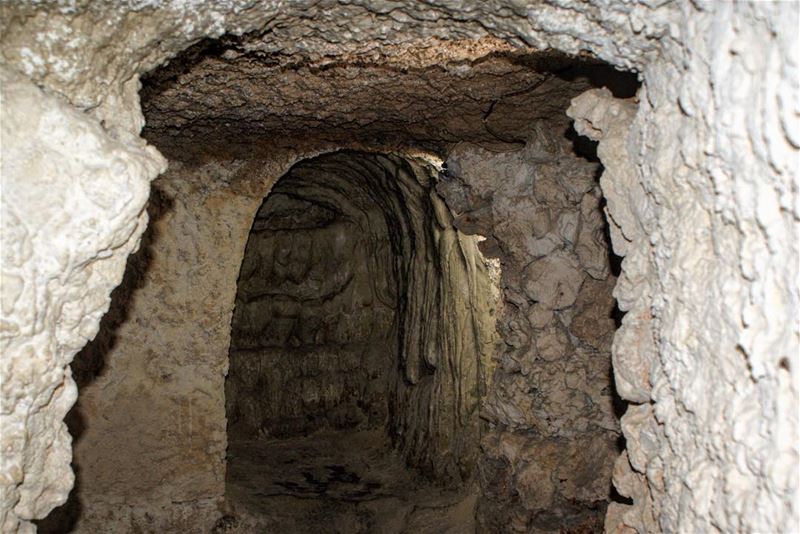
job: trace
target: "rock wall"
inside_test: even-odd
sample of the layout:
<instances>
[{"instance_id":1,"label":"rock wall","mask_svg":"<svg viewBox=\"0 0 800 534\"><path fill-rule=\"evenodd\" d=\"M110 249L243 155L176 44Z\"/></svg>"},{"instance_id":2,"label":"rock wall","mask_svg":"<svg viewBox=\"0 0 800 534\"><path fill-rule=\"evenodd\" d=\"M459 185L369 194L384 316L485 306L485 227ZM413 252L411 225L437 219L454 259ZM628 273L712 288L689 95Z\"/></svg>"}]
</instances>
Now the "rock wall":
<instances>
[{"instance_id":1,"label":"rock wall","mask_svg":"<svg viewBox=\"0 0 800 534\"><path fill-rule=\"evenodd\" d=\"M796 122L797 99L796 46L792 52L786 19L798 20L798 6L746 4L688 11L679 54L685 59L677 74L660 62L647 71L638 111L634 103L614 100L606 91L591 91L574 100L570 111L578 131L601 142L598 153L608 169L601 181L608 204L614 249L625 257L615 295L626 315L614 342L614 369L619 392L632 403L621 420L628 449L615 465L614 480L619 492L633 499L633 505L613 505L605 522L608 530L669 531L713 530L759 532L794 531L798 526L798 286L798 150L797 130L784 125ZM749 70L758 74L739 79L737 74Z\"/></svg>"},{"instance_id":2,"label":"rock wall","mask_svg":"<svg viewBox=\"0 0 800 534\"><path fill-rule=\"evenodd\" d=\"M447 159L448 176L438 187L456 213L456 225L463 230L492 237L481 244L485 253L501 260L503 312L498 323L505 347L496 354L497 368L482 412L491 429L482 441L481 478L482 494L477 517L486 532L522 532L588 528L598 531L609 495L609 483L620 437L611 378L611 343L615 327L611 291L617 278L610 272L610 261L600 206L601 195L595 178L599 165L576 155L570 140L547 129L532 136L524 150L497 154L469 145L459 146Z\"/></svg>"},{"instance_id":3,"label":"rock wall","mask_svg":"<svg viewBox=\"0 0 800 534\"><path fill-rule=\"evenodd\" d=\"M29 520L44 517L53 507L65 501L74 480L69 464L72 444L63 419L77 397L76 388L68 366L76 352L97 333L99 320L109 305L108 293L121 281L126 257L136 248L147 221L144 211L150 179L165 169L164 159L140 140L123 143L108 136L99 125L61 100L48 95L20 76L2 68L0 80L2 87L2 225L2 319L0 331L2 358L0 442L3 452L0 467L0 531L33 531Z\"/></svg>"},{"instance_id":4,"label":"rock wall","mask_svg":"<svg viewBox=\"0 0 800 534\"><path fill-rule=\"evenodd\" d=\"M323 192L319 201L313 187L297 183L291 172L278 181L255 217L242 263L231 333L230 367L225 390L230 440L303 434L324 427L340 429L386 425L389 374L397 365L394 320L397 303L396 285L391 269L391 252L388 232L368 231L367 218L350 206L331 206Z\"/></svg>"},{"instance_id":5,"label":"rock wall","mask_svg":"<svg viewBox=\"0 0 800 534\"><path fill-rule=\"evenodd\" d=\"M192 166L173 162L168 171L154 182L148 209L151 221L140 251L132 256L99 335L76 357L73 367L83 395L68 419L73 435L77 485L72 501L41 525L45 531L96 532L210 530L221 516L225 489L226 399L231 417L227 431L233 439L310 431L324 423L344 427L360 423L390 427L408 461L448 483L469 478L477 457L479 381L494 340L490 280L473 238L458 235L443 204L434 191L429 164L409 162L400 157L341 152L297 164L277 191L275 215L258 207L279 169L289 167L278 158L268 161L218 161ZM319 376L299 380L253 369L252 351L243 344L279 338L292 347L292 336L313 341L317 359L296 366ZM313 314L292 322L295 334L282 329L280 318L261 315L277 302L290 318L287 301L272 293L254 307L249 299L272 287L302 299L303 313ZM329 312L332 305L358 311L351 317L333 317L328 331L313 319L314 312ZM296 420L289 406L299 404L299 396L334 390L328 402L308 403ZM314 272L314 262L290 261L296 244L324 259L325 269ZM323 356L351 365L340 374L324 373ZM235 342L230 341L237 275L240 279ZM297 211L297 198L312 198L324 209ZM348 355L329 336L338 332L354 343ZM318 233L314 251L296 237L298 231ZM287 224L299 222L305 228L281 237ZM336 393L337 379L353 391L351 396ZM349 335L370 325L372 339ZM301 346L297 353L312 360L314 350ZM319 309L307 304L315 295L325 302ZM226 389L229 345L232 367ZM292 191L295 212L284 193ZM269 251L276 262L261 261ZM429 301L422 296L435 293L441 297ZM256 425L249 410L260 411ZM326 420L307 422L309 414ZM349 289L336 298L335 289Z\"/></svg>"},{"instance_id":6,"label":"rock wall","mask_svg":"<svg viewBox=\"0 0 800 534\"><path fill-rule=\"evenodd\" d=\"M191 168L173 164L168 172L154 182L148 209L151 221L141 250L131 258L102 332L76 359L76 371L82 395L70 422L74 435L74 462L78 470L77 506L79 513L77 531L180 531L189 528L209 529L218 516L224 489L226 432L223 390L236 278L250 222L241 213L254 213L260 202L225 183L242 170L241 165L220 163Z\"/></svg>"},{"instance_id":7,"label":"rock wall","mask_svg":"<svg viewBox=\"0 0 800 534\"><path fill-rule=\"evenodd\" d=\"M316 279L309 270L296 278L308 280L301 287L284 282L284 288L314 287L316 292L352 284L352 290L341 299L326 297L326 306L348 305L372 314L371 320L352 312L344 317L329 317L353 347L350 356L362 370L347 372L349 381L363 380L356 396L365 407L374 406L373 423L385 423L390 435L409 463L440 479L455 482L469 479L476 460L479 435L478 408L484 381L484 370L494 345L494 302L491 277L476 245L476 239L459 234L452 224L452 216L434 189L436 170L420 160L350 151L342 151L305 161L292 168L280 190L300 199L314 199L315 203L339 214L330 231L336 233L329 255L325 246L315 251L336 266L335 276ZM299 325L313 333L320 350L326 350L325 329L315 329L313 318ZM348 271L335 263L347 256L356 261L351 280L347 282ZM336 376L319 376L319 390L336 387ZM349 357L346 344L335 344L338 359ZM355 254L348 254L347 242L364 249ZM354 233L350 241L342 237L347 224ZM283 274L273 273L273 281L288 280ZM302 380L315 392L314 380ZM305 300L304 307L311 315L315 311ZM243 306L243 317L253 317L248 310ZM271 251L276 257L283 252L276 248ZM245 262L242 275L249 272Z\"/></svg>"},{"instance_id":8,"label":"rock wall","mask_svg":"<svg viewBox=\"0 0 800 534\"><path fill-rule=\"evenodd\" d=\"M236 1L203 5L174 2L131 4L4 3L0 16L3 66L33 81L44 93L21 81L3 82L3 220L24 220L26 224L3 224L3 325L11 325L3 342L3 437L15 435L2 464L2 528L31 530L30 519L42 516L67 497L67 438L60 420L74 398L66 365L93 332L142 229L146 184L164 163L136 139L143 123L137 99L138 77L203 37L263 30L269 47L291 55L300 51L321 60L381 56L381 47L429 40L494 36L517 45L593 55L641 74L644 86L631 124L612 126L626 107L598 98L572 113L583 120L599 112L580 129L605 143L599 157L612 172L605 184L614 248L627 254L617 291L621 307L628 310L623 330L629 354L615 341L615 375L621 394L636 404L622 422L629 449L618 465L617 487L634 498L630 508L611 507L609 529L782 531L798 527L797 427L800 291L798 287L798 83L795 3L650 2L544 1L531 5L501 1L472 4L398 2L341 4L330 2L257 3ZM107 200L75 200L82 179L87 193ZM21 280L31 293L7 291ZM34 119L59 116L54 123Z\"/></svg>"}]
</instances>

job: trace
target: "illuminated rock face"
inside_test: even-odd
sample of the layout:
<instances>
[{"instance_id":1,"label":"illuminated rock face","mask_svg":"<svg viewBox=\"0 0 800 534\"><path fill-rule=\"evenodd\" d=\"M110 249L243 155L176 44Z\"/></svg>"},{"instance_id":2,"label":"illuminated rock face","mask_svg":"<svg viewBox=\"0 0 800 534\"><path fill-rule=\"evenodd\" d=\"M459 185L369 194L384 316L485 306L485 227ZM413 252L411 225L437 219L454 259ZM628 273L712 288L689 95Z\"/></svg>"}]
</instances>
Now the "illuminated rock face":
<instances>
[{"instance_id":1,"label":"illuminated rock face","mask_svg":"<svg viewBox=\"0 0 800 534\"><path fill-rule=\"evenodd\" d=\"M274 181L301 159L340 148L434 152L447 162L452 182L441 193L461 230L483 234L486 255L504 260L499 333L503 340L484 399L487 425L478 462L482 489L478 518L489 531L502 521L519 530L553 528L549 511L574 514L598 497L617 429L603 372L609 336L603 327L610 286L625 316L612 344L615 389L629 403L621 424L627 447L614 466L614 485L633 504L611 503L605 522L610 531L783 531L797 529L798 306L798 52L792 41L799 8L793 3L687 4L577 2L420 4L400 3L254 5L248 2L123 6L30 4L2 7L2 448L0 515L4 531L28 531L69 493L69 440L62 420L76 396L68 362L99 329L99 321L144 230L149 182L165 169L164 160L140 139L139 77L191 47L162 79L156 72L143 92L151 139L171 161L171 167L155 184L153 238L132 265L149 265L139 287L130 290L129 316L113 318L119 338L103 350L104 366L76 367L86 425L75 444L76 458L98 460L78 472L86 528L158 530L214 524L222 495L225 441L224 382L237 275L252 219ZM633 101L595 89L574 100L568 112L578 133L599 141L598 155L605 169L600 182L614 252L625 257L617 282L610 278L597 229L601 204L591 175L564 146L568 101L596 84L552 75L566 65L534 54L546 49L594 57L640 74L643 86ZM239 82L251 72L268 72L258 92ZM197 39L225 35L232 43L204 49ZM558 183L562 158L571 181Z\"/></svg>"},{"instance_id":2,"label":"illuminated rock face","mask_svg":"<svg viewBox=\"0 0 800 534\"><path fill-rule=\"evenodd\" d=\"M70 437L62 420L78 396L68 365L74 354L97 333L99 321L108 306L110 291L120 282L127 255L134 249L147 220L142 208L148 196L149 180L165 169L165 160L141 141L124 143L109 137L99 124L10 71L2 71L2 227L3 271L2 411L0 417L2 448L2 524L5 531L32 530L29 523L20 524L18 518L44 517L56 504L64 501L72 485Z\"/></svg>"}]
</instances>

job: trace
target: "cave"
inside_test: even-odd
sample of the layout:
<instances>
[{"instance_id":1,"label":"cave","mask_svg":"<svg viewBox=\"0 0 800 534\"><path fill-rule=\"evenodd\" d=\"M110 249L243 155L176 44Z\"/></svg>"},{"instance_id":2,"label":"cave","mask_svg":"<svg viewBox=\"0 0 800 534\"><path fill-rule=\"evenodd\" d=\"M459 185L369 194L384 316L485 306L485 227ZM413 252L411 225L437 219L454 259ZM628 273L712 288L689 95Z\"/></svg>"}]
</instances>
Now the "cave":
<instances>
[{"instance_id":1,"label":"cave","mask_svg":"<svg viewBox=\"0 0 800 534\"><path fill-rule=\"evenodd\" d=\"M78 488L70 502L39 525L44 530L97 530L107 523L106 502L130 515L111 522L148 527L152 516L174 530L191 529L197 518L166 517L133 494L154 498L145 488L159 479L165 499L181 484L194 499L209 494L206 529L252 532L386 532L503 531L510 523L513 529L600 530L609 502L625 499L610 490L613 465L622 448L618 417L623 404L611 380L611 343L616 326L613 290L619 263L611 248L598 177L602 169L595 144L578 136L566 111L572 98L592 88L635 105L639 80L600 61L511 49L496 41L435 45L437 51L413 49L389 63L299 68L258 50L260 36L225 37L201 41L143 79L140 95L146 122L143 136L171 161L166 172L154 182L148 209L150 225L141 248L131 259L101 331L71 363L82 394L67 419L73 433Z\"/></svg>"},{"instance_id":2,"label":"cave","mask_svg":"<svg viewBox=\"0 0 800 534\"><path fill-rule=\"evenodd\" d=\"M252 518L251 531L291 531L387 532L425 528L434 532L471 525L470 501L474 504L474 491L445 491L444 486L462 486L471 479L478 451L478 406L494 337L495 295L490 264L479 254L476 237L460 234L435 187L438 170L428 161L344 150L301 161L279 179L256 214L243 256L231 329L230 360L225 389L228 425L227 494L232 522L242 515ZM424 477L442 482L438 488L418 482ZM407 472L406 463L414 464L418 473Z\"/></svg>"},{"instance_id":3,"label":"cave","mask_svg":"<svg viewBox=\"0 0 800 534\"><path fill-rule=\"evenodd\" d=\"M2 314L0 531L7 532L405 533L790 532L800 527L798 424L798 234L797 47L791 44L799 8L793 3L559 2L211 2L16 4L0 5Z\"/></svg>"},{"instance_id":4,"label":"cave","mask_svg":"<svg viewBox=\"0 0 800 534\"><path fill-rule=\"evenodd\" d=\"M154 182L149 205L150 231L130 263L102 330L71 364L82 394L68 420L73 430L77 487L73 501L40 525L42 530L103 529L102 501L129 511L131 525L147 525L146 505L134 501L157 479L168 494L173 484L215 495L222 518L204 527L249 532L386 532L503 531L513 516L512 529L600 530L608 503L621 498L610 490L613 462L622 450L618 416L623 404L611 381L611 344L616 324L612 290L619 271L603 210L596 145L578 136L566 112L572 98L592 88L635 105L638 79L603 62L509 48L493 40L441 45L410 50L391 62L299 67L259 50L261 36L226 37L201 41L143 79L140 95L146 122L143 136L171 160L167 171ZM178 516L169 528L193 528ZM156 445L166 431L173 446Z\"/></svg>"}]
</instances>

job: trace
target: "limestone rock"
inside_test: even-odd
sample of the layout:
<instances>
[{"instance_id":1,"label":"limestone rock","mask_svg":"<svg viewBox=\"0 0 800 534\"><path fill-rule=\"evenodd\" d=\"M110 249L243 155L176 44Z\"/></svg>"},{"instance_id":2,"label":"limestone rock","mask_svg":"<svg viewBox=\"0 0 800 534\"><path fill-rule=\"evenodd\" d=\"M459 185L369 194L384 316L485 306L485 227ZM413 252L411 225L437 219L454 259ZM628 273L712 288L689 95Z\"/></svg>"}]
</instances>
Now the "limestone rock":
<instances>
[{"instance_id":1,"label":"limestone rock","mask_svg":"<svg viewBox=\"0 0 800 534\"><path fill-rule=\"evenodd\" d=\"M155 251L154 271L138 297L137 320L120 338L120 352L137 356L109 367L95 389L110 388L106 399L83 387L80 401L115 410L109 446L118 457L99 470L98 494L118 488L118 502L85 501L85 516L158 531L202 531L215 512L223 446L221 388L235 280L247 227L208 224L221 215L249 222L272 183L297 159L356 145L372 150L429 150L460 172L467 212L454 217L486 237L485 245L503 264L503 303L519 302L521 271L540 253L574 253L586 275L602 281L601 252L581 248L601 244L591 223L574 248L551 230L563 211L575 210L590 180L588 163L572 156L564 101L593 84L567 90L568 70L546 80L523 66L554 58L527 59L522 48L599 58L637 74L643 85L636 99L618 99L602 88L583 95L569 110L579 133L597 140L611 244L625 260L615 293L627 318L617 338L631 341L615 357L615 374L624 397L648 407L626 425L628 440L629 458L645 470L625 512L613 505L613 516L634 530L779 532L798 524L798 323L798 160L796 4L788 2L711 3L564 1L475 3L298 1L293 3L227 2L186 3L166 0L146 3L86 2L9 2L0 7L0 33L3 74L3 373L2 390L4 457L0 511L3 530L32 531L31 522L67 497L69 445L61 420L76 396L66 366L96 329L144 228L147 184L165 165L138 137L144 122L138 92L140 77L173 59L167 77L151 76L167 99L146 101L151 139L160 138L174 170L182 157L193 162L172 185L176 228L157 224L173 247ZM512 455L488 454L480 512L486 529L527 531L561 528L551 516L533 524L508 475ZM496 366L486 404L497 413L528 413L531 384L556 370L554 361L539 372ZM154 451L153 443L174 445L158 472L138 452ZM446 367L429 343L415 343L414 362ZM484 60L474 102L464 90L472 65ZM553 211L533 224L516 206ZM553 431L567 433L586 426L582 415L578 427L567 417ZM105 426L90 427L83 441L103 440ZM461 135L492 150L457 147ZM271 72L270 80L248 79L261 65ZM391 117L381 112L383 103L406 105ZM119 501L146 496L150 501L128 509ZM490 420L489 438L503 431L503 420ZM125 427L126 409L146 422ZM410 79L434 82L423 95ZM359 64L374 76L359 84ZM213 408L215 423L196 417ZM460 102L469 109L462 115L447 102ZM422 382L424 365L407 377ZM202 81L204 91L193 91L189 80ZM514 353L517 362L536 355Z\"/></svg>"},{"instance_id":2,"label":"limestone rock","mask_svg":"<svg viewBox=\"0 0 800 534\"><path fill-rule=\"evenodd\" d=\"M524 286L527 296L533 301L551 309L557 310L571 306L575 301L584 279L583 275L572 259L564 255L553 254L534 261L523 270Z\"/></svg>"}]
</instances>

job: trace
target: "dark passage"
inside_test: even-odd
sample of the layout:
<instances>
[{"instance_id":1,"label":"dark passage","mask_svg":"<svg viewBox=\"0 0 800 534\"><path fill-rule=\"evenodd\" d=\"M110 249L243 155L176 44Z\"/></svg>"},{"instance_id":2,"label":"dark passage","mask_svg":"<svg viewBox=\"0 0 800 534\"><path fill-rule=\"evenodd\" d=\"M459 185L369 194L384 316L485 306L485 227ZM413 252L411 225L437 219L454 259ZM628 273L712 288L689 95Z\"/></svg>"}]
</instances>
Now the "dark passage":
<instances>
[{"instance_id":1,"label":"dark passage","mask_svg":"<svg viewBox=\"0 0 800 534\"><path fill-rule=\"evenodd\" d=\"M434 189L436 171L426 162L393 156L344 151L302 162L279 180L256 215L241 268L232 327L229 374L226 384L229 441L228 496L238 523L252 521L252 528L290 532L437 532L473 529L475 492L472 482L480 432L477 412L494 325L489 276L474 239L455 231L450 213Z\"/></svg>"}]
</instances>

